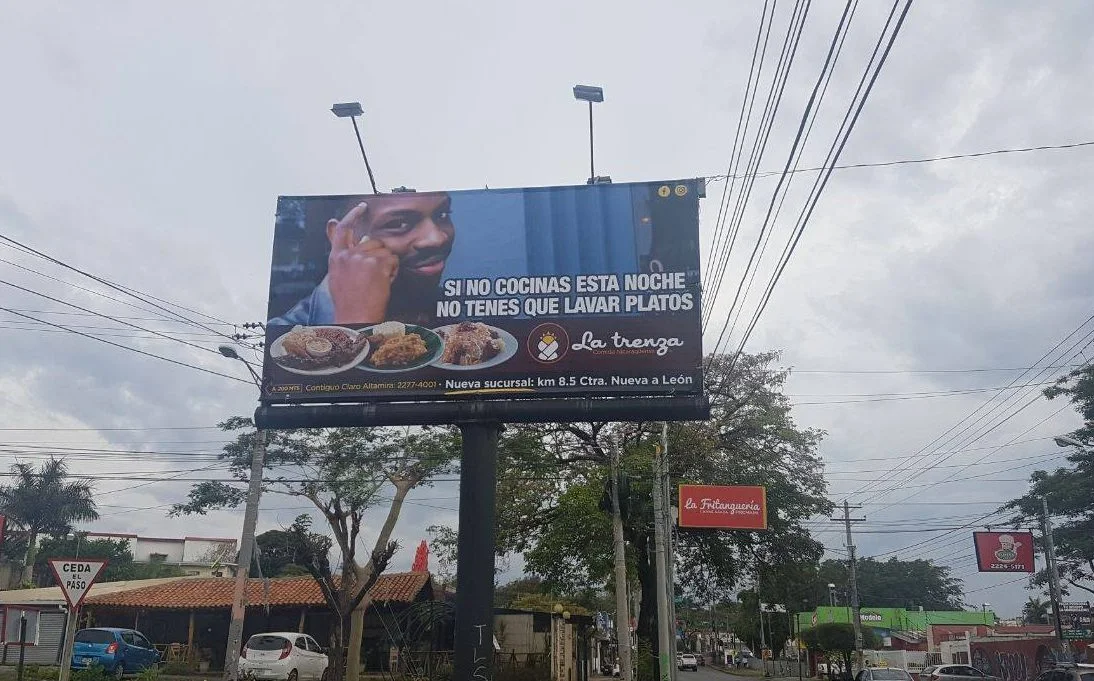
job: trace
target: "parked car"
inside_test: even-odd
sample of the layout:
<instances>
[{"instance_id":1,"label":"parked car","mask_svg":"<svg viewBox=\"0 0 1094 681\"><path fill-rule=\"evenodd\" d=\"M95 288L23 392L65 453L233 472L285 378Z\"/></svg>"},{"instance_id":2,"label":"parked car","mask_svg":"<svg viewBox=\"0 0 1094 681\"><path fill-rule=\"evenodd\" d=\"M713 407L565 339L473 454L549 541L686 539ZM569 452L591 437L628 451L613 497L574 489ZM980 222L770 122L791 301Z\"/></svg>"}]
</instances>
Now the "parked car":
<instances>
[{"instance_id":1,"label":"parked car","mask_svg":"<svg viewBox=\"0 0 1094 681\"><path fill-rule=\"evenodd\" d=\"M920 673L920 681L968 681L972 680L985 681L1002 681L999 677L989 675L969 665L938 665L927 667Z\"/></svg>"},{"instance_id":2,"label":"parked car","mask_svg":"<svg viewBox=\"0 0 1094 681\"><path fill-rule=\"evenodd\" d=\"M687 669L698 672L698 661L695 655L690 653L686 653L678 656L678 669L682 670Z\"/></svg>"},{"instance_id":3,"label":"parked car","mask_svg":"<svg viewBox=\"0 0 1094 681\"><path fill-rule=\"evenodd\" d=\"M154 667L160 662L160 656L150 641L141 633L132 629L109 628L90 628L78 631L75 635L73 650L70 666L74 669L86 668L100 666L113 675L119 678L128 673L137 673L150 667Z\"/></svg>"},{"instance_id":4,"label":"parked car","mask_svg":"<svg viewBox=\"0 0 1094 681\"><path fill-rule=\"evenodd\" d=\"M913 681L912 676L906 670L897 668L890 668L877 667L860 670L855 678L855 681Z\"/></svg>"},{"instance_id":5,"label":"parked car","mask_svg":"<svg viewBox=\"0 0 1094 681\"><path fill-rule=\"evenodd\" d=\"M1079 664L1074 666L1066 665L1061 665L1054 669L1044 671L1036 677L1035 681L1094 681L1094 665Z\"/></svg>"},{"instance_id":6,"label":"parked car","mask_svg":"<svg viewBox=\"0 0 1094 681\"><path fill-rule=\"evenodd\" d=\"M329 660L325 651L311 636L294 632L274 632L253 635L243 648L239 663L240 674L248 674L259 680L292 681L323 680L327 679Z\"/></svg>"}]
</instances>

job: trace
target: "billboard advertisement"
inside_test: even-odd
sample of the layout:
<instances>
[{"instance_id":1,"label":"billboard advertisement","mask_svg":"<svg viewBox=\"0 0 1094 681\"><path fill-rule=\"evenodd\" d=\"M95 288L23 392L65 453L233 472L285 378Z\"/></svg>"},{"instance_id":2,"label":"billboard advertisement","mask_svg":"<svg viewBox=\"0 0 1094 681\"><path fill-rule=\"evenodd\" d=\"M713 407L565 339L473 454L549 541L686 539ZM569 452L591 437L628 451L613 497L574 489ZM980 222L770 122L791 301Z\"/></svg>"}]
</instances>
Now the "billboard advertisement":
<instances>
[{"instance_id":1,"label":"billboard advertisement","mask_svg":"<svg viewBox=\"0 0 1094 681\"><path fill-rule=\"evenodd\" d=\"M763 530L768 529L766 488L762 486L735 486L679 485L679 526L683 528L701 528Z\"/></svg>"},{"instance_id":2,"label":"billboard advertisement","mask_svg":"<svg viewBox=\"0 0 1094 681\"><path fill-rule=\"evenodd\" d=\"M974 542L979 572L1035 572L1033 534L1025 531L1004 531L1002 532L973 532Z\"/></svg>"},{"instance_id":3,"label":"billboard advertisement","mask_svg":"<svg viewBox=\"0 0 1094 681\"><path fill-rule=\"evenodd\" d=\"M402 401L472 398L700 394L702 359L699 284L698 207L705 183L700 179L640 183L339 196L282 196L277 205L263 372L263 400L268 403Z\"/></svg>"}]
</instances>

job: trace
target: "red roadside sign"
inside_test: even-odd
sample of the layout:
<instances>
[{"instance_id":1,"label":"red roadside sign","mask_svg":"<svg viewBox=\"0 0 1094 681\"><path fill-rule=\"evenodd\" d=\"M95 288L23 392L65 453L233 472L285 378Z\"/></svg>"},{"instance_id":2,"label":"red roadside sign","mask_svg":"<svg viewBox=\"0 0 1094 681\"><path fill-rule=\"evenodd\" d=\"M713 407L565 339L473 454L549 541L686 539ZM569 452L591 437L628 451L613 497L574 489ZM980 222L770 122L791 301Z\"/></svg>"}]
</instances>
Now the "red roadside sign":
<instances>
[{"instance_id":1,"label":"red roadside sign","mask_svg":"<svg viewBox=\"0 0 1094 681\"><path fill-rule=\"evenodd\" d=\"M763 530L768 529L766 488L762 486L733 486L679 485L679 526L683 528L699 528Z\"/></svg>"},{"instance_id":2,"label":"red roadside sign","mask_svg":"<svg viewBox=\"0 0 1094 681\"><path fill-rule=\"evenodd\" d=\"M71 609L79 608L89 590L109 561L98 559L50 559L49 564Z\"/></svg>"},{"instance_id":3,"label":"red roadside sign","mask_svg":"<svg viewBox=\"0 0 1094 681\"><path fill-rule=\"evenodd\" d=\"M973 532L974 542L979 572L1035 572L1033 533L1024 531L1004 531L1002 532Z\"/></svg>"}]
</instances>

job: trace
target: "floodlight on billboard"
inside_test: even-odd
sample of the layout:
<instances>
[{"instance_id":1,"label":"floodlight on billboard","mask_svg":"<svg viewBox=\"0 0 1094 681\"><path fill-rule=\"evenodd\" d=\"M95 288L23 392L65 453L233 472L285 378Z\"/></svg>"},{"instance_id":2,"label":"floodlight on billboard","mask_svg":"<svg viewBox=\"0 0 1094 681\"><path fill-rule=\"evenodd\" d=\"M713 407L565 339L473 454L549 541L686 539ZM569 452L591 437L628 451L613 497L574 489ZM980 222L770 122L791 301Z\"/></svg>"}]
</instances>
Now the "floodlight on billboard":
<instances>
[{"instance_id":1,"label":"floodlight on billboard","mask_svg":"<svg viewBox=\"0 0 1094 681\"><path fill-rule=\"evenodd\" d=\"M386 195L279 197L276 219L263 374L264 403L404 401L533 397L696 395L702 393L698 225L698 204L705 183L700 179L519 189L395 193Z\"/></svg>"},{"instance_id":2,"label":"floodlight on billboard","mask_svg":"<svg viewBox=\"0 0 1094 681\"><path fill-rule=\"evenodd\" d=\"M973 532L973 534L979 572L1035 572L1033 533L1026 531L1016 531L988 532Z\"/></svg>"},{"instance_id":3,"label":"floodlight on billboard","mask_svg":"<svg viewBox=\"0 0 1094 681\"><path fill-rule=\"evenodd\" d=\"M679 527L684 528L698 528L764 530L768 528L766 488L762 486L735 486L679 485Z\"/></svg>"}]
</instances>

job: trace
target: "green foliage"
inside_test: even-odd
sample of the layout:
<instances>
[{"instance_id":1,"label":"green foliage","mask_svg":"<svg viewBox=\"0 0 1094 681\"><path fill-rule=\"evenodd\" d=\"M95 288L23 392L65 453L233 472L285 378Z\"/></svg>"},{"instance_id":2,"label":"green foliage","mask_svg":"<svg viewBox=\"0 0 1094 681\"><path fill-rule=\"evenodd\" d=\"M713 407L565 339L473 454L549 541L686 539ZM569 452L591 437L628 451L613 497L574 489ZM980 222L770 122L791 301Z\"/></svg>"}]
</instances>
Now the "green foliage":
<instances>
[{"instance_id":1,"label":"green foliage","mask_svg":"<svg viewBox=\"0 0 1094 681\"><path fill-rule=\"evenodd\" d=\"M921 606L926 610L954 611L963 609L963 585L961 580L952 576L950 568L923 559L903 561L894 557L882 562L872 558L859 559L857 566L857 577L860 596L863 603L877 607L896 607L915 608ZM821 565L811 593L811 601L806 609L828 604L827 584L834 583L841 588L849 583L848 565L846 561L826 560Z\"/></svg>"},{"instance_id":2,"label":"green foliage","mask_svg":"<svg viewBox=\"0 0 1094 681\"><path fill-rule=\"evenodd\" d=\"M162 663L162 674L169 676L176 676L187 675L193 672L195 668L193 663L183 660L173 660Z\"/></svg>"},{"instance_id":3,"label":"green foliage","mask_svg":"<svg viewBox=\"0 0 1094 681\"><path fill-rule=\"evenodd\" d=\"M89 668L74 670L71 674L70 681L114 681L114 677L109 673L100 665L95 665Z\"/></svg>"},{"instance_id":4,"label":"green foliage","mask_svg":"<svg viewBox=\"0 0 1094 681\"><path fill-rule=\"evenodd\" d=\"M0 512L6 516L8 536L21 537L25 553L20 557L25 565L33 565L35 561L35 547L39 535L63 536L72 532L75 522L95 520L99 517L93 496L91 484L85 480L69 481L66 461L51 457L36 469L32 464L19 462L10 467L12 484L0 487Z\"/></svg>"},{"instance_id":5,"label":"green foliage","mask_svg":"<svg viewBox=\"0 0 1094 681\"><path fill-rule=\"evenodd\" d=\"M1039 598L1030 596L1023 606L1022 613L1022 622L1025 624L1045 624L1049 623L1049 613L1050 603Z\"/></svg>"},{"instance_id":6,"label":"green foliage","mask_svg":"<svg viewBox=\"0 0 1094 681\"><path fill-rule=\"evenodd\" d=\"M85 536L64 536L56 537L48 536L40 540L35 561L36 584L41 587L54 586L54 577L48 566L48 560L56 558L79 556L83 558L97 558L109 560L108 564L99 580L104 582L131 579L133 571L133 557L126 540L98 539L90 539Z\"/></svg>"},{"instance_id":7,"label":"green foliage","mask_svg":"<svg viewBox=\"0 0 1094 681\"><path fill-rule=\"evenodd\" d=\"M160 677L161 673L158 667L148 667L141 671L136 677L138 681L158 681Z\"/></svg>"},{"instance_id":8,"label":"green foliage","mask_svg":"<svg viewBox=\"0 0 1094 681\"><path fill-rule=\"evenodd\" d=\"M57 666L37 665L26 665L24 668L24 681L55 681L59 675L59 670Z\"/></svg>"},{"instance_id":9,"label":"green foliage","mask_svg":"<svg viewBox=\"0 0 1094 681\"><path fill-rule=\"evenodd\" d=\"M843 661L843 669L848 670L852 668L852 655L855 650L855 637L853 625L846 623L824 623L803 632L802 638L809 650L841 657ZM878 640L872 629L868 627L862 627L863 649L872 649L878 647Z\"/></svg>"},{"instance_id":10,"label":"green foliage","mask_svg":"<svg viewBox=\"0 0 1094 681\"><path fill-rule=\"evenodd\" d=\"M1083 446L1074 448L1067 458L1068 466L1051 471L1036 470L1030 477L1030 488L1027 494L1011 501L1004 507L1016 512L1011 523L1020 526L1038 523L1042 509L1041 497L1045 498L1055 519L1053 537L1061 576L1069 586L1094 594L1089 584L1094 578L1094 494L1090 494L1094 487L1094 365L1087 365L1065 375L1043 393L1050 399L1063 396L1068 398L1084 419L1084 425L1070 434ZM1041 585L1047 583L1048 573L1043 570L1032 582Z\"/></svg>"},{"instance_id":11,"label":"green foliage","mask_svg":"<svg viewBox=\"0 0 1094 681\"><path fill-rule=\"evenodd\" d=\"M307 564L303 563L304 558L298 534L291 528L287 530L271 530L257 536L256 541L259 547L262 567L261 575L267 577L284 577L310 574ZM325 545L328 551L331 545L330 537L315 534L306 538L305 552L310 552ZM257 565L251 565L250 577L260 577Z\"/></svg>"}]
</instances>

